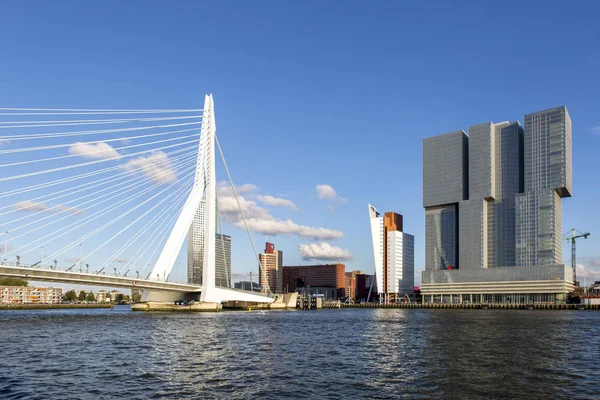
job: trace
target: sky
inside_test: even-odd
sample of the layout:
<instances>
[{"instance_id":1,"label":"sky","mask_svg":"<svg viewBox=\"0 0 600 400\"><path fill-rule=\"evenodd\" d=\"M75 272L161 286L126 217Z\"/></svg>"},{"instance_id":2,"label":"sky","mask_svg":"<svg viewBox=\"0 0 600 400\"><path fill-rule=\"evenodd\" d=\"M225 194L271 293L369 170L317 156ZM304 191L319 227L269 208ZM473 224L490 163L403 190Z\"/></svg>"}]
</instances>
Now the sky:
<instances>
[{"instance_id":1,"label":"sky","mask_svg":"<svg viewBox=\"0 0 600 400\"><path fill-rule=\"evenodd\" d=\"M311 1L260 1L248 2L153 1L57 2L29 1L0 3L0 107L120 109L201 109L206 93L214 95L217 132L235 184L247 190L242 194L257 219L253 238L260 252L268 239L284 252L284 264L321 263L343 259L348 270L374 271L367 205L372 203L380 212L394 211L404 215L404 230L415 236L416 284L424 264L424 212L422 206L421 139L489 121L523 121L524 114L565 104L573 121L573 197L563 201L563 232L573 228L593 234L577 243L582 278L600 280L600 218L596 204L600 194L598 152L600 148L600 52L597 2L483 2ZM233 216L223 228L232 238L232 266L235 282L256 267L251 244ZM183 275L184 253L178 259L175 275ZM565 262L570 264L570 249L565 241L563 252ZM219 182L227 179L221 165L216 171ZM99 256L108 257L109 246Z\"/></svg>"}]
</instances>

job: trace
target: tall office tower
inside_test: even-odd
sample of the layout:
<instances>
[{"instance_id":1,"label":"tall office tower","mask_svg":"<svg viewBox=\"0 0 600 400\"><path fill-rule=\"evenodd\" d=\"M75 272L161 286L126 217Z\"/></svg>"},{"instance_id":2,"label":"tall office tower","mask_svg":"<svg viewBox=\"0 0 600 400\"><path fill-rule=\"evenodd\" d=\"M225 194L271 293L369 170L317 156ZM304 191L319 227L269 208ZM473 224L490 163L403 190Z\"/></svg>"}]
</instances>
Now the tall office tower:
<instances>
[{"instance_id":1,"label":"tall office tower","mask_svg":"<svg viewBox=\"0 0 600 400\"><path fill-rule=\"evenodd\" d=\"M518 122L486 123L469 127L469 135L461 131L424 139L423 144L423 202L426 218L426 260L422 278L422 293L427 301L463 301L465 295L470 300L519 302L564 300L566 294L573 288L572 271L561 264L561 198L571 196L571 122L565 106L525 116L525 131Z\"/></svg>"},{"instance_id":2,"label":"tall office tower","mask_svg":"<svg viewBox=\"0 0 600 400\"><path fill-rule=\"evenodd\" d=\"M263 291L267 291L267 287L272 293L283 293L282 273L283 257L283 252L279 250L276 250L274 244L267 242L265 246L265 251L258 256L262 267L265 270L263 274L259 268L259 283L263 290Z\"/></svg>"},{"instance_id":3,"label":"tall office tower","mask_svg":"<svg viewBox=\"0 0 600 400\"><path fill-rule=\"evenodd\" d=\"M459 266L463 269L474 269L507 266L515 266L515 196L522 191L522 170L520 161L523 147L523 130L518 122L510 123L504 122L498 124L486 123L470 127L468 139L468 165L469 199L459 202L459 243L466 244L459 247Z\"/></svg>"},{"instance_id":4,"label":"tall office tower","mask_svg":"<svg viewBox=\"0 0 600 400\"><path fill-rule=\"evenodd\" d=\"M517 196L517 265L522 266L560 264L562 259L562 198L572 196L572 151L571 147L572 141L571 119L565 106L525 115L525 189L523 194Z\"/></svg>"},{"instance_id":5,"label":"tall office tower","mask_svg":"<svg viewBox=\"0 0 600 400\"><path fill-rule=\"evenodd\" d=\"M459 202L468 198L468 138L465 132L458 131L423 140L423 204L425 208L426 222L426 234L425 243L426 253L425 270L434 270L458 268L459 262L458 222Z\"/></svg>"},{"instance_id":6,"label":"tall office tower","mask_svg":"<svg viewBox=\"0 0 600 400\"><path fill-rule=\"evenodd\" d=\"M377 291L384 296L380 299L386 302L414 292L414 236L403 232L403 216L393 212L386 212L382 217L373 206L369 205L369 210L374 256Z\"/></svg>"},{"instance_id":7,"label":"tall office tower","mask_svg":"<svg viewBox=\"0 0 600 400\"><path fill-rule=\"evenodd\" d=\"M202 267L204 250L203 246L204 240L205 204L204 199L199 205L194 216L193 222L188 232L188 283L202 284L202 277L203 271ZM216 286L227 287L231 287L231 237L227 235L221 235L215 231L216 240L215 245L215 282ZM218 217L215 226L218 227Z\"/></svg>"},{"instance_id":8,"label":"tall office tower","mask_svg":"<svg viewBox=\"0 0 600 400\"><path fill-rule=\"evenodd\" d=\"M219 287L231 287L231 236L216 233L215 252L215 284Z\"/></svg>"}]
</instances>

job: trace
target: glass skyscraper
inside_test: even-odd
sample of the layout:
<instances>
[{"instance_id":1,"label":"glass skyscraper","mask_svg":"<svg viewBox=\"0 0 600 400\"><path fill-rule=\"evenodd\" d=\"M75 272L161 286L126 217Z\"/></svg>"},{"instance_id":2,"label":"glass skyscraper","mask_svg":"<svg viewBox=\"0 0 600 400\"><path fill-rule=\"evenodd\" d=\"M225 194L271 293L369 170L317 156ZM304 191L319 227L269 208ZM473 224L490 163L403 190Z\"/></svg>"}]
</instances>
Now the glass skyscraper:
<instances>
[{"instance_id":1,"label":"glass skyscraper","mask_svg":"<svg viewBox=\"0 0 600 400\"><path fill-rule=\"evenodd\" d=\"M188 232L188 283L202 284L203 268L205 217L205 202L203 199L195 212L193 221ZM215 285L219 287L231 287L231 237L226 235L215 232L216 237L215 248ZM217 220L215 225L216 229L219 225L218 215L219 211L217 206Z\"/></svg>"},{"instance_id":2,"label":"glass skyscraper","mask_svg":"<svg viewBox=\"0 0 600 400\"><path fill-rule=\"evenodd\" d=\"M572 270L561 264L561 198L571 196L571 122L566 106L525 115L525 130L519 122L485 123L469 127L469 133L458 131L423 140L423 203L426 218L425 269L422 274L422 291L425 301L497 301L520 302L563 300L565 294L573 289Z\"/></svg>"}]
</instances>

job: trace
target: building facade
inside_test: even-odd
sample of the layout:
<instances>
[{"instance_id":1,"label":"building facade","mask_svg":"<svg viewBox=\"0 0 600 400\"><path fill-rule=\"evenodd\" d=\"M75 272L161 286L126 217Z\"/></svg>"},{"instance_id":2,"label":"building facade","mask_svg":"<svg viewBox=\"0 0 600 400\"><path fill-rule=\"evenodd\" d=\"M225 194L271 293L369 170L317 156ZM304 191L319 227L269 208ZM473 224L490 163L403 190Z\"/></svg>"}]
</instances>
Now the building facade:
<instances>
[{"instance_id":1,"label":"building facade","mask_svg":"<svg viewBox=\"0 0 600 400\"><path fill-rule=\"evenodd\" d=\"M262 291L262 287L258 284L256 282L248 281L239 281L234 284L234 288L249 291L261 292Z\"/></svg>"},{"instance_id":2,"label":"building facade","mask_svg":"<svg viewBox=\"0 0 600 400\"><path fill-rule=\"evenodd\" d=\"M356 277L356 301L365 302L369 302L373 299L378 298L377 288L375 282L375 276L367 274L357 274Z\"/></svg>"},{"instance_id":3,"label":"building facade","mask_svg":"<svg viewBox=\"0 0 600 400\"><path fill-rule=\"evenodd\" d=\"M353 270L353 271L345 273L345 297L348 299L355 300L357 297L357 293L356 276L365 274L360 270Z\"/></svg>"},{"instance_id":4,"label":"building facade","mask_svg":"<svg viewBox=\"0 0 600 400\"><path fill-rule=\"evenodd\" d=\"M403 216L393 212L386 212L382 217L373 206L369 205L369 212L374 256L377 291L381 295L380 300L386 302L393 301L413 292L414 286L414 236L403 232Z\"/></svg>"},{"instance_id":5,"label":"building facade","mask_svg":"<svg viewBox=\"0 0 600 400\"><path fill-rule=\"evenodd\" d=\"M0 286L0 304L57 304L61 302L62 296L62 288L42 287L16 286Z\"/></svg>"},{"instance_id":6,"label":"building facade","mask_svg":"<svg viewBox=\"0 0 600 400\"><path fill-rule=\"evenodd\" d=\"M314 294L312 293L324 294L326 298L333 299L343 298L346 292L345 285L346 281L345 276L345 264L327 264L324 265L283 266L282 270L283 286L285 292L298 292L306 294Z\"/></svg>"},{"instance_id":7,"label":"building facade","mask_svg":"<svg viewBox=\"0 0 600 400\"><path fill-rule=\"evenodd\" d=\"M267 242L265 245L265 251L259 255L260 264L259 273L259 283L264 292L283 293L282 275L283 257L283 252L280 250L276 250L274 244Z\"/></svg>"},{"instance_id":8,"label":"building facade","mask_svg":"<svg viewBox=\"0 0 600 400\"><path fill-rule=\"evenodd\" d=\"M501 301L520 302L543 301L563 301L567 293L573 289L572 271L561 263L561 198L571 196L571 121L565 106L525 115L525 130L519 122L485 123L469 127L469 133L458 131L423 140L423 205L425 209L426 238L425 243L426 256L421 289L425 301Z\"/></svg>"},{"instance_id":9,"label":"building facade","mask_svg":"<svg viewBox=\"0 0 600 400\"><path fill-rule=\"evenodd\" d=\"M188 283L202 284L204 246L205 202L203 199L197 209L192 223L188 232ZM215 232L216 237L215 248L215 285L221 287L231 287L231 237L226 235ZM219 226L217 217L217 222L215 226Z\"/></svg>"}]
</instances>

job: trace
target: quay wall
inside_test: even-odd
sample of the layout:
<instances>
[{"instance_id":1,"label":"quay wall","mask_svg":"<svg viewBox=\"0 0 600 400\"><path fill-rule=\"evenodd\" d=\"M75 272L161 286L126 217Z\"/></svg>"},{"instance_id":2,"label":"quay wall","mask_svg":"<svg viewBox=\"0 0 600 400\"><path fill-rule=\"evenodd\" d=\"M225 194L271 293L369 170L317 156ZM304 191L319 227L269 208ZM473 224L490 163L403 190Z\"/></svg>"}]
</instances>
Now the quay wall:
<instances>
[{"instance_id":1,"label":"quay wall","mask_svg":"<svg viewBox=\"0 0 600 400\"><path fill-rule=\"evenodd\" d=\"M96 309L101 308L112 309L114 308L113 304L107 304L0 304L0 310L31 310L54 309Z\"/></svg>"},{"instance_id":2,"label":"quay wall","mask_svg":"<svg viewBox=\"0 0 600 400\"><path fill-rule=\"evenodd\" d=\"M402 303L398 304L387 304L366 303L362 304L340 304L339 308L393 308L416 309L480 309L484 308L491 309L520 309L524 310L533 308L535 310L600 310L600 304L589 304L585 305L581 304L536 304L532 305L512 304L427 304L418 304L412 303L406 304Z\"/></svg>"}]
</instances>

